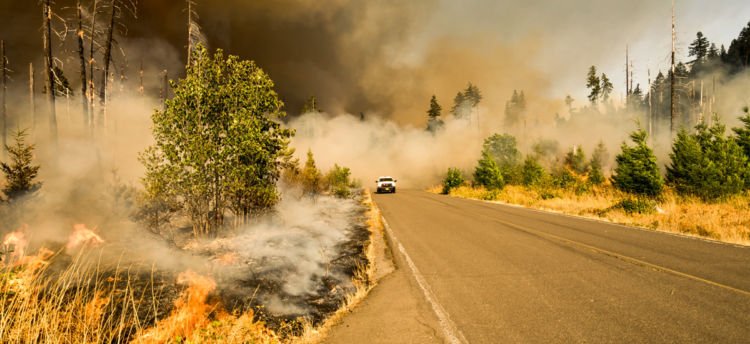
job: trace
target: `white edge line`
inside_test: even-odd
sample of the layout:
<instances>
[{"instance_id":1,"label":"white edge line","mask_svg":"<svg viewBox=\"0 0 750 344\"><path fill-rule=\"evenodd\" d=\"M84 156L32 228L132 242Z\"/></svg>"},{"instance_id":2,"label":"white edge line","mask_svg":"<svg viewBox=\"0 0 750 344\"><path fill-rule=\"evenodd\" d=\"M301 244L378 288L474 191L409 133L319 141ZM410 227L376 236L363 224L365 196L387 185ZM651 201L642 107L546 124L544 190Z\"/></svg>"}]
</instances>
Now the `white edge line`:
<instances>
[{"instance_id":1,"label":"white edge line","mask_svg":"<svg viewBox=\"0 0 750 344\"><path fill-rule=\"evenodd\" d=\"M435 296L431 293L431 288L410 257L403 246L393 233L385 218L381 216L385 228L392 240L398 247L398 249L406 261L426 299L434 312L438 318L441 329L448 342L454 344L468 343L463 335L450 318L449 314L445 310L436 300Z\"/></svg>"}]
</instances>

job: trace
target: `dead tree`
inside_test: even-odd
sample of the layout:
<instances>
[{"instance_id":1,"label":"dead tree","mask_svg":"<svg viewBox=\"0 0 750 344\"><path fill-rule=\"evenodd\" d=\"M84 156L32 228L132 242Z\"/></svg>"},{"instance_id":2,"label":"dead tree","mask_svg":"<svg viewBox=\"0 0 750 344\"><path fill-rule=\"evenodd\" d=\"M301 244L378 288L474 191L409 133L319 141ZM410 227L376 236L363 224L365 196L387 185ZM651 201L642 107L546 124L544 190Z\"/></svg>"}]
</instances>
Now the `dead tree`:
<instances>
[{"instance_id":1,"label":"dead tree","mask_svg":"<svg viewBox=\"0 0 750 344\"><path fill-rule=\"evenodd\" d=\"M47 99L49 115L50 134L53 144L57 144L57 124L55 104L55 93L54 89L55 85L55 79L53 67L53 55L51 41L52 29L51 27L52 13L50 5L50 0L45 0L43 4L43 38L44 52L45 74L45 82L47 93Z\"/></svg>"},{"instance_id":2,"label":"dead tree","mask_svg":"<svg viewBox=\"0 0 750 344\"><path fill-rule=\"evenodd\" d=\"M3 158L5 158L7 153L6 151L7 141L7 117L6 96L7 64L5 48L5 41L0 39L0 115L2 118L2 144Z\"/></svg>"},{"instance_id":3,"label":"dead tree","mask_svg":"<svg viewBox=\"0 0 750 344\"><path fill-rule=\"evenodd\" d=\"M33 63L29 63L29 94L30 110L29 108L31 118L31 122L32 130L36 130L36 106L34 90L35 90L35 83L34 70Z\"/></svg>"},{"instance_id":4,"label":"dead tree","mask_svg":"<svg viewBox=\"0 0 750 344\"><path fill-rule=\"evenodd\" d=\"M99 100L100 106L98 120L98 126L102 128L105 124L107 87L109 79L109 69L112 56L112 51L114 28L116 23L116 19L118 8L115 3L115 0L112 0L111 5L111 9L110 20L108 25L104 47L103 66L101 84L99 90Z\"/></svg>"},{"instance_id":5,"label":"dead tree","mask_svg":"<svg viewBox=\"0 0 750 344\"><path fill-rule=\"evenodd\" d=\"M187 57L187 66L190 66L192 62L192 58L195 47L199 44L205 45L206 40L198 23L199 17L196 8L196 0L186 0L187 5L188 23L188 34Z\"/></svg>"},{"instance_id":6,"label":"dead tree","mask_svg":"<svg viewBox=\"0 0 750 344\"><path fill-rule=\"evenodd\" d=\"M676 35L675 12L675 5L674 0L672 2L672 39L671 62L670 89L670 137L674 137L675 125L678 119L677 114L675 86L676 79L675 72L676 70L675 65Z\"/></svg>"},{"instance_id":7,"label":"dead tree","mask_svg":"<svg viewBox=\"0 0 750 344\"><path fill-rule=\"evenodd\" d=\"M89 129L93 130L94 123L93 114L94 116L95 82L94 80L95 64L96 26L99 0L93 0L93 8L91 14L91 21L89 31L90 44L89 45L89 58L88 63L89 67L88 82L88 89L89 93L88 97Z\"/></svg>"},{"instance_id":8,"label":"dead tree","mask_svg":"<svg viewBox=\"0 0 750 344\"><path fill-rule=\"evenodd\" d=\"M88 82L86 71L86 62L84 50L84 33L82 21L82 8L81 1L77 0L77 37L78 51L80 63L81 91L81 100L84 128L89 126L89 106L87 98L88 92L87 88Z\"/></svg>"}]
</instances>

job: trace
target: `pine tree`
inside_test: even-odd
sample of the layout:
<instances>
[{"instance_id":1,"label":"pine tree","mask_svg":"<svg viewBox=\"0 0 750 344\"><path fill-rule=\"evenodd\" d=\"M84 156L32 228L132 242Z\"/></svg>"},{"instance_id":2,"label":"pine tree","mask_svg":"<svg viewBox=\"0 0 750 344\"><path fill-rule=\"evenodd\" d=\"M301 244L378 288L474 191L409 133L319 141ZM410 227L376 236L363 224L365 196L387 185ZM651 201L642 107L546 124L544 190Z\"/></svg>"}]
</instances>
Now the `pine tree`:
<instances>
[{"instance_id":1,"label":"pine tree","mask_svg":"<svg viewBox=\"0 0 750 344\"><path fill-rule=\"evenodd\" d=\"M591 66L588 73L587 78L587 82L586 86L590 91L588 98L592 105L595 105L600 96L601 92L601 86L600 79L597 75L597 71L595 66Z\"/></svg>"},{"instance_id":2,"label":"pine tree","mask_svg":"<svg viewBox=\"0 0 750 344\"><path fill-rule=\"evenodd\" d=\"M537 157L530 155L526 157L523 165L522 170L523 185L528 186L532 186L537 184L542 181L545 171L544 169L538 161Z\"/></svg>"},{"instance_id":3,"label":"pine tree","mask_svg":"<svg viewBox=\"0 0 750 344\"><path fill-rule=\"evenodd\" d=\"M736 135L734 139L739 147L741 147L748 162L748 165L746 169L745 189L750 189L750 110L747 106L742 110L745 112L745 116L740 117L740 121L745 125L742 127L732 128Z\"/></svg>"},{"instance_id":4,"label":"pine tree","mask_svg":"<svg viewBox=\"0 0 750 344\"><path fill-rule=\"evenodd\" d=\"M652 150L647 144L647 133L644 129L639 129L631 134L630 137L635 145L631 147L624 142L621 147L621 152L616 158L617 165L611 178L614 186L623 191L640 196L657 197L661 195L663 186L663 180L658 168L656 158Z\"/></svg>"},{"instance_id":5,"label":"pine tree","mask_svg":"<svg viewBox=\"0 0 750 344\"><path fill-rule=\"evenodd\" d=\"M568 151L565 157L564 162L565 166L566 166L580 175L586 174L589 170L589 166L586 160L585 153L581 147L575 146Z\"/></svg>"},{"instance_id":6,"label":"pine tree","mask_svg":"<svg viewBox=\"0 0 750 344\"><path fill-rule=\"evenodd\" d=\"M691 134L684 130L680 131L675 141L670 155L671 163L667 168L667 182L677 190L679 194L696 196L708 201L716 200L740 193L744 189L747 176L747 158L735 140L725 136L725 126L716 118L710 127L702 123L695 127L695 133Z\"/></svg>"},{"instance_id":7,"label":"pine tree","mask_svg":"<svg viewBox=\"0 0 750 344\"><path fill-rule=\"evenodd\" d=\"M601 85L600 86L601 98L604 102L608 102L610 97L610 95L613 90L613 85L609 78L605 75L607 74L602 74L600 80Z\"/></svg>"},{"instance_id":8,"label":"pine tree","mask_svg":"<svg viewBox=\"0 0 750 344\"><path fill-rule=\"evenodd\" d=\"M696 39L690 44L688 56L691 57L695 57L694 63L699 63L705 60L709 54L711 46L708 39L699 31L696 35ZM715 49L715 46L712 47Z\"/></svg>"},{"instance_id":9,"label":"pine tree","mask_svg":"<svg viewBox=\"0 0 750 344\"><path fill-rule=\"evenodd\" d=\"M458 92L454 99L454 104L451 110L452 115L456 118L463 118L468 112L467 99L463 92Z\"/></svg>"},{"instance_id":10,"label":"pine tree","mask_svg":"<svg viewBox=\"0 0 750 344\"><path fill-rule=\"evenodd\" d=\"M305 102L301 111L301 114L312 113L317 113L322 111L318 108L318 103L316 97L314 96L310 96Z\"/></svg>"},{"instance_id":11,"label":"pine tree","mask_svg":"<svg viewBox=\"0 0 750 344\"><path fill-rule=\"evenodd\" d=\"M525 96L522 90L519 95L518 90L514 90L510 100L506 103L505 112L505 125L511 127L515 126L522 121L523 116L525 112L526 105Z\"/></svg>"},{"instance_id":12,"label":"pine tree","mask_svg":"<svg viewBox=\"0 0 750 344\"><path fill-rule=\"evenodd\" d=\"M477 86L476 86L471 83L469 83L464 93L465 98L471 108L477 107L482 100L482 96L480 91Z\"/></svg>"},{"instance_id":13,"label":"pine tree","mask_svg":"<svg viewBox=\"0 0 750 344\"><path fill-rule=\"evenodd\" d=\"M440 117L441 115L442 108L439 104L435 95L433 95L430 101L430 108L427 110L428 118L427 130L433 133L439 130L443 127L444 123Z\"/></svg>"},{"instance_id":14,"label":"pine tree","mask_svg":"<svg viewBox=\"0 0 750 344\"><path fill-rule=\"evenodd\" d=\"M482 157L479 161L474 173L474 181L478 184L490 190L501 189L505 186L505 182L500 168L492 157L487 152L483 152Z\"/></svg>"},{"instance_id":15,"label":"pine tree","mask_svg":"<svg viewBox=\"0 0 750 344\"><path fill-rule=\"evenodd\" d=\"M464 178L462 172L457 168L449 168L443 181L443 185L442 194L450 194L450 191L455 188L461 186L464 182Z\"/></svg>"},{"instance_id":16,"label":"pine tree","mask_svg":"<svg viewBox=\"0 0 750 344\"><path fill-rule=\"evenodd\" d=\"M24 196L31 195L40 189L42 185L40 182L35 182L40 166L31 164L33 163L35 145L26 143L25 141L27 134L25 130L20 130L14 133L15 145L5 147L11 159L11 163L0 163L0 168L5 176L7 182L2 191L6 198L10 202L14 201Z\"/></svg>"},{"instance_id":17,"label":"pine tree","mask_svg":"<svg viewBox=\"0 0 750 344\"><path fill-rule=\"evenodd\" d=\"M317 168L312 151L308 149L307 155L307 159L303 168L301 172L301 178L303 190L306 194L314 196L318 194L321 190L321 179L322 175L319 169Z\"/></svg>"},{"instance_id":18,"label":"pine tree","mask_svg":"<svg viewBox=\"0 0 750 344\"><path fill-rule=\"evenodd\" d=\"M589 162L590 168L589 176L589 180L592 184L596 185L600 185L605 181L604 172L604 168L609 158L607 148L601 140L596 147L592 155L591 161Z\"/></svg>"}]
</instances>

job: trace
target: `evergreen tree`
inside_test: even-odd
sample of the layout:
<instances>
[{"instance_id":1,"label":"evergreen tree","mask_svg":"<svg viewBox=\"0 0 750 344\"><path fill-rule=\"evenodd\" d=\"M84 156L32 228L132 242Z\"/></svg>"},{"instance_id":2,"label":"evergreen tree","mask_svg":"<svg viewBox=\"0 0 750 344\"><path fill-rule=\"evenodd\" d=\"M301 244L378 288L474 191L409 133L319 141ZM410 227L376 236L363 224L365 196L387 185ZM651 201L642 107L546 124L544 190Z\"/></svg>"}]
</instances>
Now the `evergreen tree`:
<instances>
[{"instance_id":1,"label":"evergreen tree","mask_svg":"<svg viewBox=\"0 0 750 344\"><path fill-rule=\"evenodd\" d=\"M456 118L462 118L466 116L470 110L468 104L467 98L463 92L458 92L454 99L454 104L451 110L452 115Z\"/></svg>"},{"instance_id":2,"label":"evergreen tree","mask_svg":"<svg viewBox=\"0 0 750 344\"><path fill-rule=\"evenodd\" d=\"M582 175L588 172L589 166L586 160L585 153L581 147L574 146L566 155L564 161L565 166L576 172L577 174Z\"/></svg>"},{"instance_id":3,"label":"evergreen tree","mask_svg":"<svg viewBox=\"0 0 750 344\"><path fill-rule=\"evenodd\" d=\"M572 105L573 104L575 100L569 95L566 95L565 99L565 103L569 111L569 113L572 113L573 110Z\"/></svg>"},{"instance_id":4,"label":"evergreen tree","mask_svg":"<svg viewBox=\"0 0 750 344\"><path fill-rule=\"evenodd\" d=\"M741 31L738 37L732 41L724 56L723 60L732 67L732 72L738 72L747 67L750 66L750 21Z\"/></svg>"},{"instance_id":5,"label":"evergreen tree","mask_svg":"<svg viewBox=\"0 0 750 344\"><path fill-rule=\"evenodd\" d=\"M474 181L479 185L483 186L489 190L502 189L505 184L502 173L498 165L487 152L483 152L482 157L479 161L474 173Z\"/></svg>"},{"instance_id":6,"label":"evergreen tree","mask_svg":"<svg viewBox=\"0 0 750 344\"><path fill-rule=\"evenodd\" d=\"M314 196L321 192L322 188L321 181L322 183L322 175L321 171L317 168L312 151L308 149L307 155L307 159L301 172L301 180L304 193L308 195Z\"/></svg>"},{"instance_id":7,"label":"evergreen tree","mask_svg":"<svg viewBox=\"0 0 750 344\"><path fill-rule=\"evenodd\" d=\"M0 163L0 168L5 176L6 182L2 191L8 201L12 202L19 199L24 196L31 195L40 189L42 184L39 182L35 182L40 166L31 164L33 163L35 145L26 143L25 140L27 135L25 130L20 130L14 133L15 144L11 146L6 145L6 149L11 160L11 163Z\"/></svg>"},{"instance_id":8,"label":"evergreen tree","mask_svg":"<svg viewBox=\"0 0 750 344\"><path fill-rule=\"evenodd\" d=\"M521 122L526 110L526 104L525 97L523 91L520 92L520 95L515 89L510 100L506 103L505 112L505 125L511 127L515 126Z\"/></svg>"},{"instance_id":9,"label":"evergreen tree","mask_svg":"<svg viewBox=\"0 0 750 344\"><path fill-rule=\"evenodd\" d=\"M288 142L293 132L282 127L279 121L285 114L282 110L283 104L274 90L273 80L251 61L244 61L235 56L225 57L220 49L212 57L205 48L199 45L193 53L194 61L188 68L186 77L174 83L174 98L167 100L164 110L157 110L152 117L155 143L140 156L147 170L144 182L147 190L166 193L174 202L183 206L192 221L195 236L213 234L223 225L226 211L230 210L242 222L247 221L251 212L262 211L273 206L279 199L276 183L281 173L282 158L287 150ZM166 195L150 194L151 199L157 199Z\"/></svg>"},{"instance_id":10,"label":"evergreen tree","mask_svg":"<svg viewBox=\"0 0 750 344\"><path fill-rule=\"evenodd\" d=\"M745 115L739 118L742 123L743 123L743 127L732 128L737 136L735 140L739 146L743 149L745 155L750 161L750 108L746 107L743 110Z\"/></svg>"},{"instance_id":11,"label":"evergreen tree","mask_svg":"<svg viewBox=\"0 0 750 344\"><path fill-rule=\"evenodd\" d=\"M696 132L691 134L684 130L680 131L675 141L670 155L671 163L667 168L667 182L683 195L697 196L705 200L715 200L740 193L744 188L747 175L747 157L743 154L742 149L735 140L725 136L725 126L715 117L715 123L710 127L704 124L700 124L695 127Z\"/></svg>"},{"instance_id":12,"label":"evergreen tree","mask_svg":"<svg viewBox=\"0 0 750 344\"><path fill-rule=\"evenodd\" d=\"M614 186L622 191L641 196L656 197L662 194L663 180L658 168L656 158L652 150L647 144L647 133L644 129L639 129L631 134L630 137L635 145L631 147L624 142L621 147L621 152L616 158L617 165L611 178Z\"/></svg>"},{"instance_id":13,"label":"evergreen tree","mask_svg":"<svg viewBox=\"0 0 750 344\"><path fill-rule=\"evenodd\" d=\"M437 131L443 127L444 123L440 117L441 115L442 108L437 101L436 97L437 96L433 95L430 101L430 108L427 110L428 118L427 130L433 133Z\"/></svg>"},{"instance_id":14,"label":"evergreen tree","mask_svg":"<svg viewBox=\"0 0 750 344\"><path fill-rule=\"evenodd\" d=\"M610 80L606 75L607 74L602 74L600 80L601 85L600 86L601 97L604 102L608 102L610 97L610 95L613 90L613 85Z\"/></svg>"},{"instance_id":15,"label":"evergreen tree","mask_svg":"<svg viewBox=\"0 0 750 344\"><path fill-rule=\"evenodd\" d=\"M592 155L591 161L589 162L590 168L589 176L589 180L592 184L596 185L600 185L605 181L604 172L604 168L609 158L607 148L601 140L596 147Z\"/></svg>"},{"instance_id":16,"label":"evergreen tree","mask_svg":"<svg viewBox=\"0 0 750 344\"><path fill-rule=\"evenodd\" d=\"M592 105L595 105L600 96L601 92L601 86L600 79L597 75L597 71L595 66L591 66L588 73L587 78L587 82L586 86L590 91L588 98Z\"/></svg>"},{"instance_id":17,"label":"evergreen tree","mask_svg":"<svg viewBox=\"0 0 750 344\"><path fill-rule=\"evenodd\" d=\"M318 103L316 97L314 96L310 96L305 102L301 111L301 114L322 112L318 107Z\"/></svg>"},{"instance_id":18,"label":"evergreen tree","mask_svg":"<svg viewBox=\"0 0 750 344\"><path fill-rule=\"evenodd\" d=\"M467 100L470 107L473 108L478 106L482 99L481 93L477 86L476 86L471 83L469 83L464 93L466 102Z\"/></svg>"},{"instance_id":19,"label":"evergreen tree","mask_svg":"<svg viewBox=\"0 0 750 344\"><path fill-rule=\"evenodd\" d=\"M696 39L690 44L688 56L691 57L695 57L692 63L694 64L703 62L709 54L711 46L708 39L699 31L696 35ZM715 46L712 47L715 49Z\"/></svg>"}]
</instances>

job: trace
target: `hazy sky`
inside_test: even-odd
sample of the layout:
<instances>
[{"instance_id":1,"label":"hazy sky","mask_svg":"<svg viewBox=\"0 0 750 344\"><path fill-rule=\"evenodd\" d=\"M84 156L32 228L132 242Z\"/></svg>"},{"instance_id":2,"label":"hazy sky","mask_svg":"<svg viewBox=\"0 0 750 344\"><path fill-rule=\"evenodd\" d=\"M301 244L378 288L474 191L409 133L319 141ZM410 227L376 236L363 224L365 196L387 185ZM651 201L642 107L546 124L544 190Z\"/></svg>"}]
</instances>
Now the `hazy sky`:
<instances>
[{"instance_id":1,"label":"hazy sky","mask_svg":"<svg viewBox=\"0 0 750 344\"><path fill-rule=\"evenodd\" d=\"M588 66L595 65L610 76L615 86L615 94L624 94L625 46L629 44L635 73L635 82L644 87L647 82L647 70L651 69L652 79L659 70L668 71L671 42L671 0L571 0L561 1L539 0L485 1L481 0L467 1L440 0L440 10L435 12L423 36L456 35L468 38L477 35L495 34L503 42L533 38L540 38L542 42L536 55L532 57L540 68L555 77L550 91L556 96L572 93L581 101L585 96L584 81ZM687 61L688 44L695 38L696 31L700 31L719 46L723 44L728 45L750 21L750 2L743 0L676 0L678 60Z\"/></svg>"}]
</instances>

